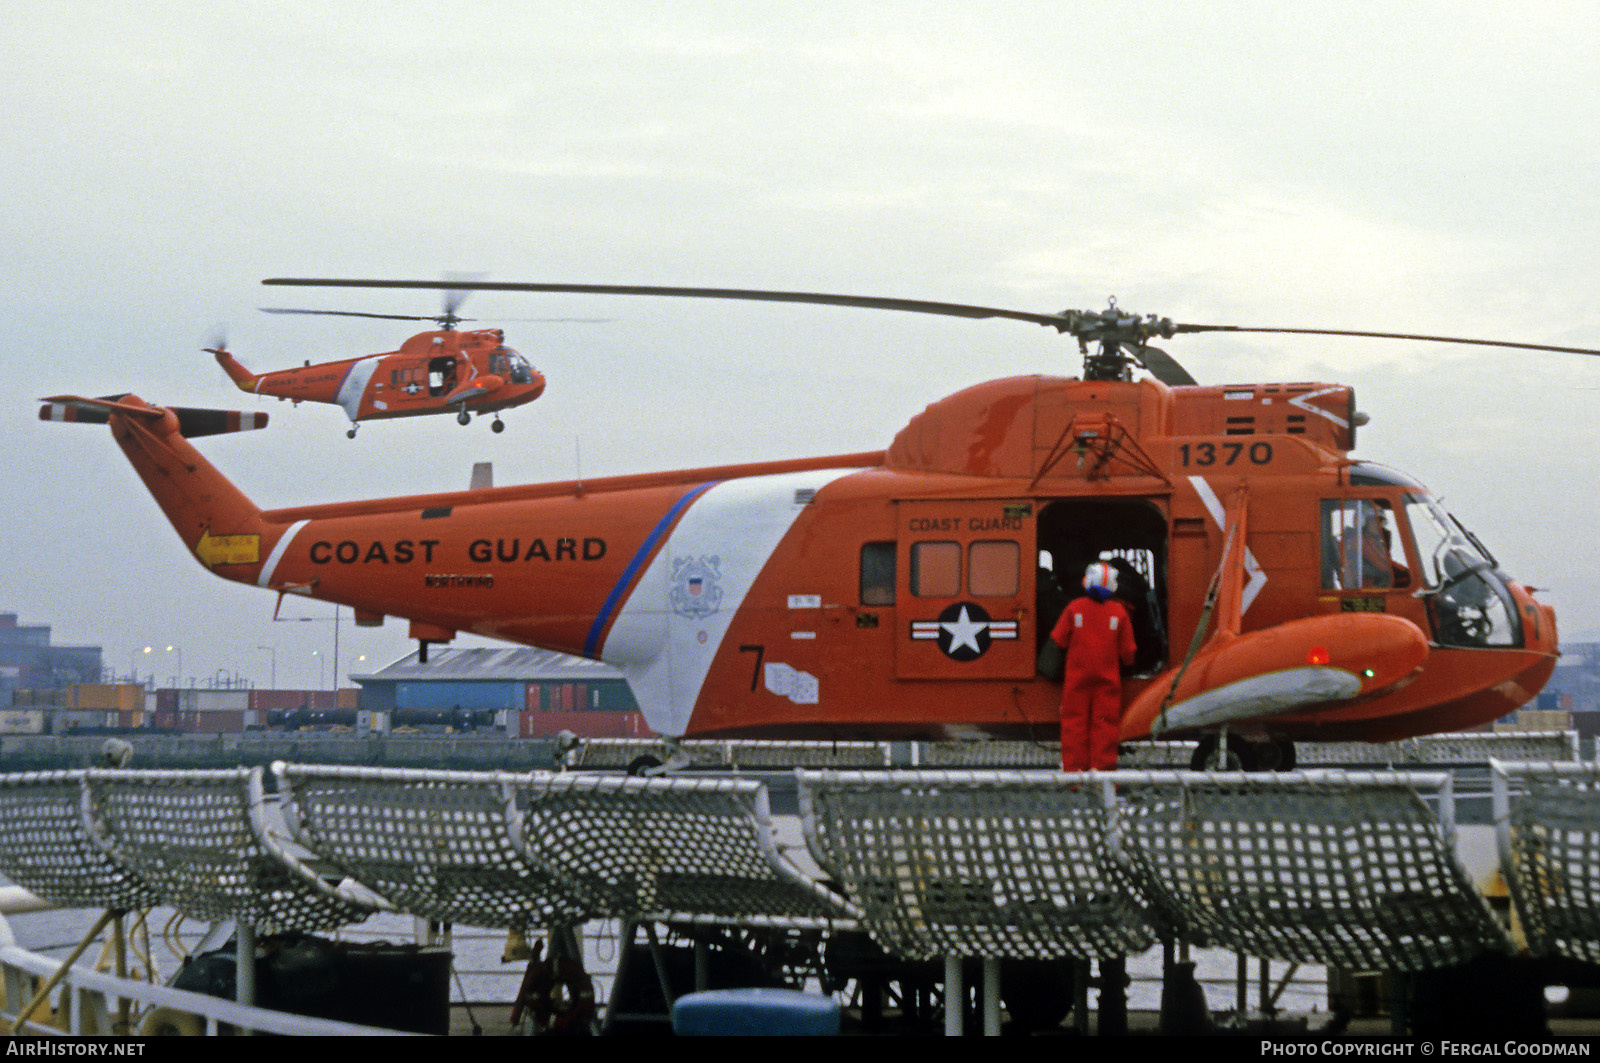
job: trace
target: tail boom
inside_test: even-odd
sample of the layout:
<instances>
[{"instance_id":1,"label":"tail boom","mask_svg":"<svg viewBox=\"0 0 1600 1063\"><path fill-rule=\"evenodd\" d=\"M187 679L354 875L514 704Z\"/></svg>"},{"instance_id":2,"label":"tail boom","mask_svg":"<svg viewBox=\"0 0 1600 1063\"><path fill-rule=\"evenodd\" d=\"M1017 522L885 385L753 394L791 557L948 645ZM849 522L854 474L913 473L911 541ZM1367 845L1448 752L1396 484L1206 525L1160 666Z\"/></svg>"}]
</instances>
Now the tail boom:
<instances>
[{"instance_id":1,"label":"tail boom","mask_svg":"<svg viewBox=\"0 0 1600 1063\"><path fill-rule=\"evenodd\" d=\"M251 373L223 348L207 348L206 350L214 355L219 365L240 390L251 394L258 389L259 381L258 377Z\"/></svg>"},{"instance_id":2,"label":"tail boom","mask_svg":"<svg viewBox=\"0 0 1600 1063\"><path fill-rule=\"evenodd\" d=\"M254 582L264 555L283 534L283 526L266 523L260 510L189 443L188 437L255 429L266 425L266 414L154 406L130 394L97 399L61 395L47 399L39 414L42 420L108 424L115 439L165 515L196 558L215 574L243 582Z\"/></svg>"}]
</instances>

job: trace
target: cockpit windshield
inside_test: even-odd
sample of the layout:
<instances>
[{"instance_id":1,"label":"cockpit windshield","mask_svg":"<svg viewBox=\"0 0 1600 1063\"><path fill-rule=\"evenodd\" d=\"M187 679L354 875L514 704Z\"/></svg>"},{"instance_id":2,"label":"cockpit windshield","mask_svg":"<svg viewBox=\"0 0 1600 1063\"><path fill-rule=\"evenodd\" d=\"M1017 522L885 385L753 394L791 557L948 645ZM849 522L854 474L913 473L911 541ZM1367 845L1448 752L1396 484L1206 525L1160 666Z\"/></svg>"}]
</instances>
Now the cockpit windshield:
<instances>
[{"instance_id":1,"label":"cockpit windshield","mask_svg":"<svg viewBox=\"0 0 1600 1063\"><path fill-rule=\"evenodd\" d=\"M533 370L527 360L514 349L502 347L491 354L490 368L492 372L502 375L514 384L528 384L533 382L534 378Z\"/></svg>"},{"instance_id":2,"label":"cockpit windshield","mask_svg":"<svg viewBox=\"0 0 1600 1063\"><path fill-rule=\"evenodd\" d=\"M1406 496L1405 508L1421 564L1420 593L1428 602L1436 641L1442 646L1520 646L1523 642L1519 616L1504 576L1480 544L1430 496L1413 494Z\"/></svg>"},{"instance_id":3,"label":"cockpit windshield","mask_svg":"<svg viewBox=\"0 0 1600 1063\"><path fill-rule=\"evenodd\" d=\"M510 367L509 376L513 383L526 384L533 382L533 372L529 363L516 351L508 349L507 353Z\"/></svg>"}]
</instances>

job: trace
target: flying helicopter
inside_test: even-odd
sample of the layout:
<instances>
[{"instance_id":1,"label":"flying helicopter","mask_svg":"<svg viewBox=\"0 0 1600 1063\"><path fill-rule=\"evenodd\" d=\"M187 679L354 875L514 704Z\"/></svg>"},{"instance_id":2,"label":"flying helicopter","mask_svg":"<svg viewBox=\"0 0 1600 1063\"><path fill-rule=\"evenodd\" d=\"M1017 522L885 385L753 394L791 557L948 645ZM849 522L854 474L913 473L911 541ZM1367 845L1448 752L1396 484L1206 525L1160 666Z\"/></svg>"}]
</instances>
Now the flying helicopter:
<instances>
[{"instance_id":1,"label":"flying helicopter","mask_svg":"<svg viewBox=\"0 0 1600 1063\"><path fill-rule=\"evenodd\" d=\"M428 648L465 631L606 661L626 674L649 725L663 737L924 738L981 735L1050 741L1058 722L1059 687L1041 672L1037 651L1061 604L1058 591L1095 558L1116 564L1139 637L1139 655L1124 685L1123 739L1200 738L1199 760L1224 741L1245 767L1288 768L1299 740L1389 740L1483 725L1535 697L1559 656L1555 617L1412 477L1351 455L1361 417L1349 386L1311 382L1201 386L1151 339L1205 331L1318 333L1473 343L1486 341L1340 330L1194 325L1119 310L1035 313L917 300L749 290L475 282L478 289L780 301L1021 320L1075 337L1084 359L1080 377L1020 376L972 386L926 407L881 451L261 511L191 446L178 416L135 397L46 399L41 418L104 422L197 560L220 577L350 606L362 625L403 617L425 660ZM274 279L267 284L449 289L452 282ZM1599 352L1490 340L1492 346Z\"/></svg>"},{"instance_id":2,"label":"flying helicopter","mask_svg":"<svg viewBox=\"0 0 1600 1063\"><path fill-rule=\"evenodd\" d=\"M393 352L313 364L308 360L300 367L253 375L221 344L206 348L240 390L286 400L322 402L341 406L352 423L346 435L353 440L362 421L454 412L460 425L470 424L473 414L495 413L491 428L496 434L505 428L497 412L532 402L542 394L547 381L519 352L506 346L502 329L459 331L455 327L466 320L456 313L467 290L453 290L439 315L406 315L334 310L262 308L265 312L283 314L315 314L435 322L439 330L415 334Z\"/></svg>"}]
</instances>

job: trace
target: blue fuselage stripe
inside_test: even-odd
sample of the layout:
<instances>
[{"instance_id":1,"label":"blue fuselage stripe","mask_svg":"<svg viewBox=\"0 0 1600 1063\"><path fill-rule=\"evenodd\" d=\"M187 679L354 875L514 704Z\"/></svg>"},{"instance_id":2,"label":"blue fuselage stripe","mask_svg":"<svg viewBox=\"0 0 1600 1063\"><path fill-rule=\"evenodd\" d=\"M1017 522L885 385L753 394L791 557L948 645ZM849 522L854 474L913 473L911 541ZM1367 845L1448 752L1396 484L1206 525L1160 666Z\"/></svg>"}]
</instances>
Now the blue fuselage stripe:
<instances>
[{"instance_id":1,"label":"blue fuselage stripe","mask_svg":"<svg viewBox=\"0 0 1600 1063\"><path fill-rule=\"evenodd\" d=\"M705 492L722 481L712 481L694 487L674 504L648 535L608 595L592 625L585 642L584 656L595 660L600 638L637 574L653 555L660 542L686 508Z\"/></svg>"}]
</instances>

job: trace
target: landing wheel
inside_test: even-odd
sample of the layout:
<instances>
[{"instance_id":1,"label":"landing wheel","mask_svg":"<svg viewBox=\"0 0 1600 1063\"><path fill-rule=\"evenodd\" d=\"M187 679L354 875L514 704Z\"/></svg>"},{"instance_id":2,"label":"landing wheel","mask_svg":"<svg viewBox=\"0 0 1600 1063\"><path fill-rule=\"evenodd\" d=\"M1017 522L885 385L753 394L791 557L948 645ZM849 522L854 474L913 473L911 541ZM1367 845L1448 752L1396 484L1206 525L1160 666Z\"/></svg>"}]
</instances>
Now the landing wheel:
<instances>
[{"instance_id":1,"label":"landing wheel","mask_svg":"<svg viewBox=\"0 0 1600 1063\"><path fill-rule=\"evenodd\" d=\"M492 423L491 428L494 433L499 433L503 431L505 426L500 419L496 418Z\"/></svg>"},{"instance_id":2,"label":"landing wheel","mask_svg":"<svg viewBox=\"0 0 1600 1063\"><path fill-rule=\"evenodd\" d=\"M1259 771L1257 752L1252 743L1236 735L1228 735L1226 750L1219 756L1217 734L1208 734L1201 737L1191 758L1191 771Z\"/></svg>"},{"instance_id":3,"label":"landing wheel","mask_svg":"<svg viewBox=\"0 0 1600 1063\"><path fill-rule=\"evenodd\" d=\"M1218 770L1255 772L1260 771L1289 772L1295 768L1295 750L1292 741L1271 739L1251 740L1230 733L1226 751L1218 764L1218 737L1213 734L1202 737L1191 759L1190 769L1198 771Z\"/></svg>"},{"instance_id":4,"label":"landing wheel","mask_svg":"<svg viewBox=\"0 0 1600 1063\"><path fill-rule=\"evenodd\" d=\"M1057 960L1037 960L1003 959L1000 966L1000 995L1015 1028L1022 1031L1043 1030L1059 1026L1073 1007L1076 961L1071 959Z\"/></svg>"},{"instance_id":5,"label":"landing wheel","mask_svg":"<svg viewBox=\"0 0 1600 1063\"><path fill-rule=\"evenodd\" d=\"M1295 768L1295 749L1292 741L1284 739L1268 739L1256 744L1257 754L1257 770L1281 772L1289 772Z\"/></svg>"},{"instance_id":6,"label":"landing wheel","mask_svg":"<svg viewBox=\"0 0 1600 1063\"><path fill-rule=\"evenodd\" d=\"M467 411L463 410L458 413L457 418L458 423L464 426L470 423L471 416Z\"/></svg>"},{"instance_id":7,"label":"landing wheel","mask_svg":"<svg viewBox=\"0 0 1600 1063\"><path fill-rule=\"evenodd\" d=\"M353 439L356 438L357 433L357 429L355 427L351 427L347 432L347 438Z\"/></svg>"},{"instance_id":8,"label":"landing wheel","mask_svg":"<svg viewBox=\"0 0 1600 1063\"><path fill-rule=\"evenodd\" d=\"M644 754L633 759L626 768L626 774L631 777L642 777L648 770L662 767L662 760L650 754Z\"/></svg>"}]
</instances>

